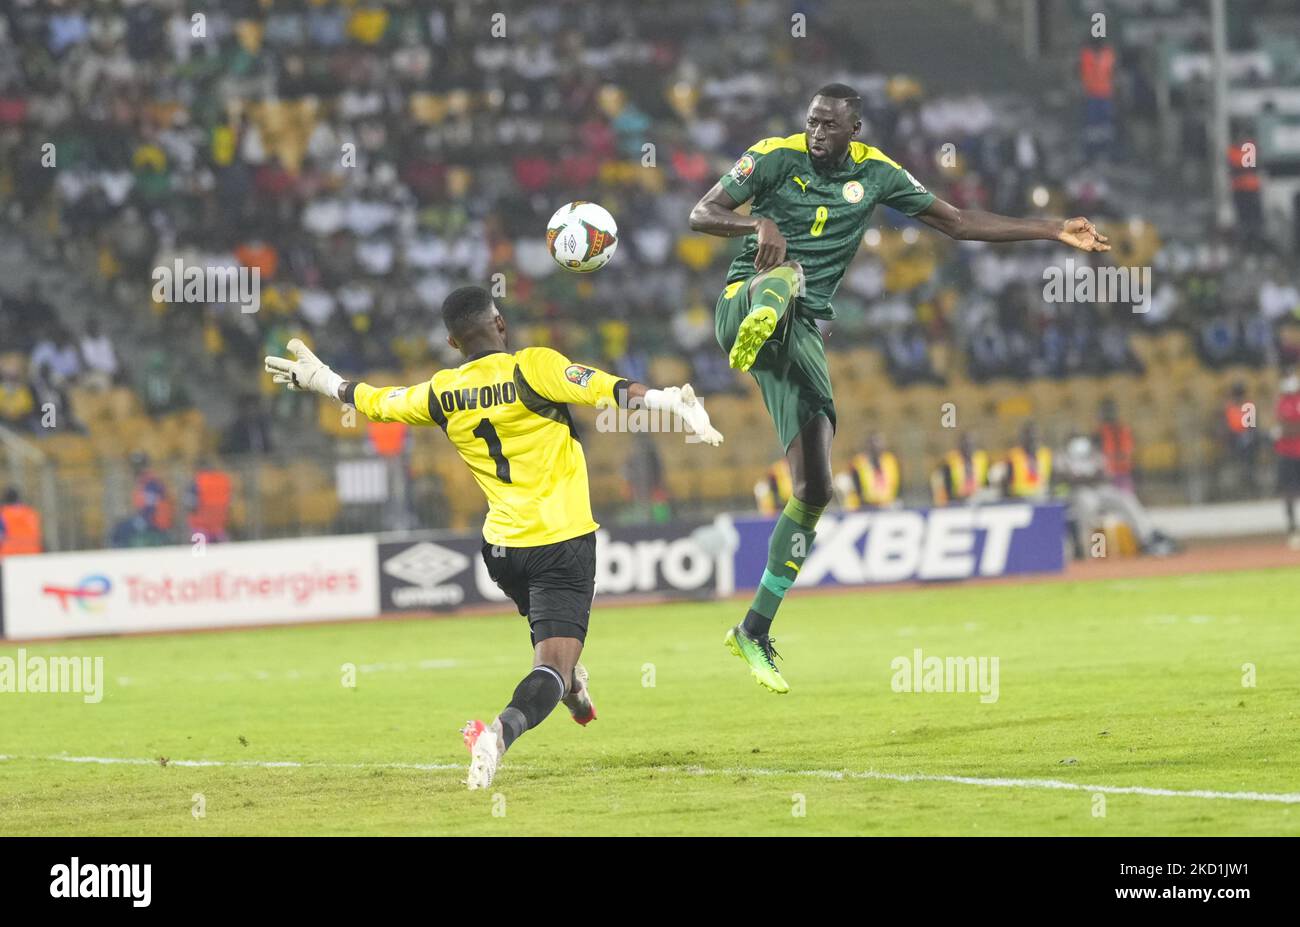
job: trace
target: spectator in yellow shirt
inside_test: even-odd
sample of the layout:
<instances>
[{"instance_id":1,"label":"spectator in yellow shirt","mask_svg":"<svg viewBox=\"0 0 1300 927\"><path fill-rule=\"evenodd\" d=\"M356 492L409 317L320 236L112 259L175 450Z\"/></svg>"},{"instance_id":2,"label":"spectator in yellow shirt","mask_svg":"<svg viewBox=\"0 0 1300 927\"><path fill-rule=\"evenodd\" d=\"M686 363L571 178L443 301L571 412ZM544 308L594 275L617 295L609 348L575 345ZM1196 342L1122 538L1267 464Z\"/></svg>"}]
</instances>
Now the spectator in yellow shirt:
<instances>
[{"instance_id":1,"label":"spectator in yellow shirt","mask_svg":"<svg viewBox=\"0 0 1300 927\"><path fill-rule=\"evenodd\" d=\"M901 482L901 471L896 455L887 449L884 437L880 432L870 434L865 451L854 456L848 472L837 475L835 485L845 508L851 511L863 508L874 509L890 508L897 505Z\"/></svg>"}]
</instances>

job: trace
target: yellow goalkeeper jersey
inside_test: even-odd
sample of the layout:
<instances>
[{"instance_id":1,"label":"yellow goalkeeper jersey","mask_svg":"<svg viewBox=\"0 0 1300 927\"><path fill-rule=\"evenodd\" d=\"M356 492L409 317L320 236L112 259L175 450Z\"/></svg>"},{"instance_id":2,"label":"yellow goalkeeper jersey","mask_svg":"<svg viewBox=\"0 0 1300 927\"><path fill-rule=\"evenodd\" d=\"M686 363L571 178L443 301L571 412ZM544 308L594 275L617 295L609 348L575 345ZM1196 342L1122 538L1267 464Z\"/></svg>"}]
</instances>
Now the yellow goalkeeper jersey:
<instances>
[{"instance_id":1,"label":"yellow goalkeeper jersey","mask_svg":"<svg viewBox=\"0 0 1300 927\"><path fill-rule=\"evenodd\" d=\"M489 544L511 547L532 547L563 541L589 533L599 527L592 517L586 460L567 406L568 402L592 406L604 401L613 403L627 382L600 370L575 363L551 348L531 347L512 353L497 351L472 356L460 367L440 370L428 382L408 387L375 387L365 383L356 384L352 397L355 407L371 420L440 426L469 467L490 504L482 531Z\"/></svg>"}]
</instances>

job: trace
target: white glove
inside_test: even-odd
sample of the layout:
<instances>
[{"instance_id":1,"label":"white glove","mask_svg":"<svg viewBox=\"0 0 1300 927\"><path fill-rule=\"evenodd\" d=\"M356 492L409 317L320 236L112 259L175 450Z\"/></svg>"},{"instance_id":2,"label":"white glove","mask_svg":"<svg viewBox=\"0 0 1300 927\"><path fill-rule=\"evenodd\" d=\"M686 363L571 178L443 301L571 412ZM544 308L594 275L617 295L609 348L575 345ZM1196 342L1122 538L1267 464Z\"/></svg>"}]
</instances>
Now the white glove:
<instances>
[{"instance_id":1,"label":"white glove","mask_svg":"<svg viewBox=\"0 0 1300 927\"><path fill-rule=\"evenodd\" d=\"M344 380L315 356L300 339L294 338L288 342L287 349L294 355L295 360L272 356L265 357L265 370L273 375L273 381L278 384L284 384L291 390L314 391L331 398L338 398L338 389Z\"/></svg>"},{"instance_id":2,"label":"white glove","mask_svg":"<svg viewBox=\"0 0 1300 927\"><path fill-rule=\"evenodd\" d=\"M711 424L708 414L701 401L697 398L689 382L681 387L671 387L663 390L649 389L645 395L646 406L650 409L670 411L683 421L690 431L701 441L715 447L723 442L723 436Z\"/></svg>"}]
</instances>

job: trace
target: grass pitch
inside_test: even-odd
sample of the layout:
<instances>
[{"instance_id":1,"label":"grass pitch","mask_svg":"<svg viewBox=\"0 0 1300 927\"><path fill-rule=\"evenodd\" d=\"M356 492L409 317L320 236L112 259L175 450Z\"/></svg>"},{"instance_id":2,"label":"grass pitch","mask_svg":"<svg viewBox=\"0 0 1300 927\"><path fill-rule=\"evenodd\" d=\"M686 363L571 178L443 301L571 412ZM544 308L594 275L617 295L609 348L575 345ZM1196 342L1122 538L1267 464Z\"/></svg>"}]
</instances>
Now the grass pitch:
<instances>
[{"instance_id":1,"label":"grass pitch","mask_svg":"<svg viewBox=\"0 0 1300 927\"><path fill-rule=\"evenodd\" d=\"M492 718L530 663L524 620L504 615L28 645L29 654L103 656L107 683L102 703L88 706L75 694L0 694L0 834L1300 834L1300 745L1294 735L1300 703L1300 572L1275 570L1138 580L969 586L789 598L774 629L791 695L763 692L720 641L745 608L742 602L615 608L597 603L586 657L600 718L583 730L562 709L515 744L490 792L468 792L461 783L467 757L456 730L468 717ZM918 648L927 656L999 658L999 700L985 704L976 693L895 693L891 661ZM344 686L344 663L356 666L356 687Z\"/></svg>"}]
</instances>

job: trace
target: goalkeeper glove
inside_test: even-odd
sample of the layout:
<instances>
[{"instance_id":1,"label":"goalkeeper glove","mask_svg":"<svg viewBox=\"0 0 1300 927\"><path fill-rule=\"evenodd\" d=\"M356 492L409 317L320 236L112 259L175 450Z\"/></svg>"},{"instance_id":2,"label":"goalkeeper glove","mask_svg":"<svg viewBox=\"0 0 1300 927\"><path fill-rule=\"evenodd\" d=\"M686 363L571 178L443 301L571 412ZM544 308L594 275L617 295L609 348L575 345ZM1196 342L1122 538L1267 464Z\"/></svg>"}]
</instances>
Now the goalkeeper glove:
<instances>
[{"instance_id":1,"label":"goalkeeper glove","mask_svg":"<svg viewBox=\"0 0 1300 927\"><path fill-rule=\"evenodd\" d=\"M317 357L300 339L294 338L288 342L287 348L295 356L294 360L273 356L265 357L265 370L273 375L273 381L278 384L284 384L291 390L314 391L331 398L338 398L338 389L344 381Z\"/></svg>"},{"instance_id":2,"label":"goalkeeper glove","mask_svg":"<svg viewBox=\"0 0 1300 927\"><path fill-rule=\"evenodd\" d=\"M672 387L664 389L647 389L645 396L646 408L658 411L670 411L681 419L698 440L715 447L723 442L723 436L711 424L709 416L702 403L696 396L692 386L688 383L681 387Z\"/></svg>"}]
</instances>

